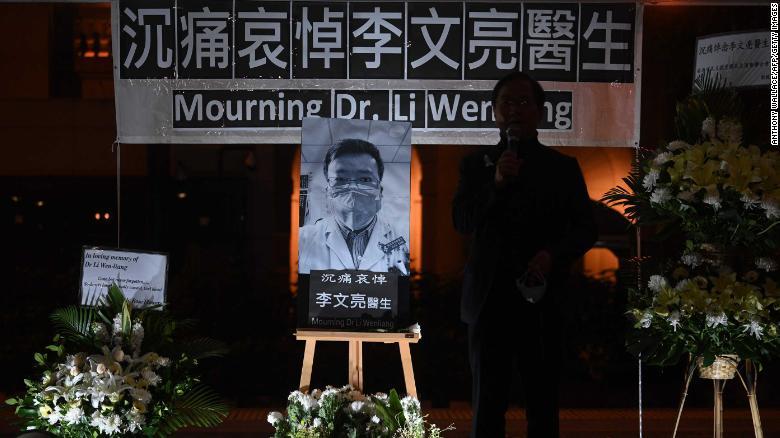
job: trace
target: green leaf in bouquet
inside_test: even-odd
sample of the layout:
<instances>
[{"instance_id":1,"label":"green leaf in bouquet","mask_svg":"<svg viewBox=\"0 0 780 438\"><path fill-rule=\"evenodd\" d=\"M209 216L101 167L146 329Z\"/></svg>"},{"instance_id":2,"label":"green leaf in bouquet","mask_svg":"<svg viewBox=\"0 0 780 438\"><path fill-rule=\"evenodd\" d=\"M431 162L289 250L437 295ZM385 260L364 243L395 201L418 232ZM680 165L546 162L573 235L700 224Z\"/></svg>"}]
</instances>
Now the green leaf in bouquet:
<instances>
[{"instance_id":1,"label":"green leaf in bouquet","mask_svg":"<svg viewBox=\"0 0 780 438\"><path fill-rule=\"evenodd\" d=\"M18 404L19 404L19 400L18 400L15 398L9 398L5 400L5 403L10 406L14 406Z\"/></svg>"},{"instance_id":2,"label":"green leaf in bouquet","mask_svg":"<svg viewBox=\"0 0 780 438\"><path fill-rule=\"evenodd\" d=\"M189 357L195 360L205 359L203 358L222 357L224 356L230 351L226 344L220 341L205 337L190 340L178 343L172 346L173 353L185 354Z\"/></svg>"},{"instance_id":3,"label":"green leaf in bouquet","mask_svg":"<svg viewBox=\"0 0 780 438\"><path fill-rule=\"evenodd\" d=\"M34 360L40 365L45 365L45 360L44 356L40 353L37 353L37 351L34 355Z\"/></svg>"},{"instance_id":4,"label":"green leaf in bouquet","mask_svg":"<svg viewBox=\"0 0 780 438\"><path fill-rule=\"evenodd\" d=\"M710 351L705 351L703 354L703 365L704 367L708 367L712 365L714 363L715 359L715 355Z\"/></svg>"},{"instance_id":5,"label":"green leaf in bouquet","mask_svg":"<svg viewBox=\"0 0 780 438\"><path fill-rule=\"evenodd\" d=\"M374 398L375 407L377 416L381 419L382 423L387 427L392 437L399 426L397 419L383 403L379 399Z\"/></svg>"},{"instance_id":6,"label":"green leaf in bouquet","mask_svg":"<svg viewBox=\"0 0 780 438\"><path fill-rule=\"evenodd\" d=\"M160 436L168 435L183 427L212 427L217 425L223 421L228 415L229 409L220 396L204 385L198 385L174 401L174 405L170 416L164 419L160 426Z\"/></svg>"},{"instance_id":7,"label":"green leaf in bouquet","mask_svg":"<svg viewBox=\"0 0 780 438\"><path fill-rule=\"evenodd\" d=\"M63 338L73 341L80 344L93 345L93 335L91 329L91 325L95 318L95 311L93 308L77 306L68 306L68 307L55 310L50 317L56 329L60 331Z\"/></svg>"}]
</instances>

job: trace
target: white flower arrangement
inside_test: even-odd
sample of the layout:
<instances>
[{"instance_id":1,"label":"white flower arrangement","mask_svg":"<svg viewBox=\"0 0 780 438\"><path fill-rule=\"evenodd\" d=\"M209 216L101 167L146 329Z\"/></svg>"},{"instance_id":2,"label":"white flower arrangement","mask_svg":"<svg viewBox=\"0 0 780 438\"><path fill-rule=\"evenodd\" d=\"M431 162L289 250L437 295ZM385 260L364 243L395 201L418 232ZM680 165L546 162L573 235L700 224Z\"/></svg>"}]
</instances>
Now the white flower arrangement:
<instances>
[{"instance_id":1,"label":"white flower arrangement","mask_svg":"<svg viewBox=\"0 0 780 438\"><path fill-rule=\"evenodd\" d=\"M694 357L712 357L725 354L737 354L744 359L750 359L757 362L780 353L780 291L773 279L754 270L746 272L739 279L736 273L724 268L715 276L696 275L690 278L688 268L678 267L672 275L672 281L661 275L653 275L648 282L646 300L630 308L628 312L633 319L634 329L629 335L629 350L635 353L642 353L644 359L653 364L664 365L676 363L682 353L689 353ZM654 345L653 350L645 350L650 345Z\"/></svg>"},{"instance_id":2,"label":"white flower arrangement","mask_svg":"<svg viewBox=\"0 0 780 438\"><path fill-rule=\"evenodd\" d=\"M160 310L142 310L135 312L116 286L111 286L107 300L96 307L71 307L55 311L52 318L62 332L54 337L54 344L46 347L47 353L35 353L35 360L42 369L40 381L24 380L28 388L24 397L7 399L6 404L16 406L16 413L26 421L26 429L44 430L66 438L129 436L167 436L185 425L211 426L219 423L227 414L227 408L218 396L199 384L194 373L198 358L223 353L220 343L203 339L200 351L194 352L177 345L172 350L175 322ZM176 361L153 351L142 351L147 333L143 323L150 318L154 320L151 338L157 342L151 348L177 352ZM67 347L78 347L79 352L67 354Z\"/></svg>"},{"instance_id":3,"label":"white flower arrangement","mask_svg":"<svg viewBox=\"0 0 780 438\"><path fill-rule=\"evenodd\" d=\"M328 387L323 391L314 389L310 394L294 391L288 396L287 417L279 412L268 413L268 421L275 429L274 438L294 438L298 437L317 438L327 438L341 436L367 436L381 438L399 437L404 438L440 438L442 432L453 428L452 427L442 430L435 425L427 423L416 398L409 396L400 399L394 389L389 394L379 393L367 397L349 385L340 388Z\"/></svg>"}]
</instances>

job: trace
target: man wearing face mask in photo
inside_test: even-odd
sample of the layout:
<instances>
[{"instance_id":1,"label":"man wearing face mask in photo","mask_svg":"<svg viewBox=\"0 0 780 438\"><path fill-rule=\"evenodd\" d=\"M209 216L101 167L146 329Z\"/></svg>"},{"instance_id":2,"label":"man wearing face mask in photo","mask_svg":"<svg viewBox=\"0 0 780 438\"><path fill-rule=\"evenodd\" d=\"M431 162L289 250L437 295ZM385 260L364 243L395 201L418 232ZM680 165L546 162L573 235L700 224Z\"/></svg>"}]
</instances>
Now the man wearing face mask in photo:
<instances>
[{"instance_id":1,"label":"man wearing face mask in photo","mask_svg":"<svg viewBox=\"0 0 780 438\"><path fill-rule=\"evenodd\" d=\"M486 147L465 157L461 164L459 184L452 205L453 223L459 232L472 235L470 254L464 272L460 317L468 326L469 356L472 372L472 438L505 437L505 415L510 399L512 375L519 368L524 395L529 438L555 438L559 436L558 405L558 369L562 342L559 330L566 323L560 319L559 309L568 292L567 275L574 261L585 253L595 242L597 232L586 187L577 161L541 144L537 138L537 127L544 112L544 91L538 82L522 72L513 72L497 82L493 91L492 102L496 124L502 134L499 144Z\"/></svg>"},{"instance_id":2,"label":"man wearing face mask in photo","mask_svg":"<svg viewBox=\"0 0 780 438\"><path fill-rule=\"evenodd\" d=\"M344 139L333 146L327 151L324 163L328 217L319 219L315 223L301 227L299 234L299 272L306 275L312 270L336 270L353 269L380 272L395 272L401 275L409 275L409 252L407 240L389 224L379 217L378 213L382 207L382 180L384 173L384 164L378 150L372 143L357 139Z\"/></svg>"}]
</instances>

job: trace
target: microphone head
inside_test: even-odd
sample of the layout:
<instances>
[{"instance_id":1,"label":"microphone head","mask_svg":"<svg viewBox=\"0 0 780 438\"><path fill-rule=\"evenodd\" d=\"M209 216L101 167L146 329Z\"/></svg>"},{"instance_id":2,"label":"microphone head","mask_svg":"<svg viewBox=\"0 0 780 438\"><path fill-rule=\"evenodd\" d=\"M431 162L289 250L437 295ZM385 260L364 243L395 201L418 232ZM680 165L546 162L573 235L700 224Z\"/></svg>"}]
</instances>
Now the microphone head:
<instances>
[{"instance_id":1,"label":"microphone head","mask_svg":"<svg viewBox=\"0 0 780 438\"><path fill-rule=\"evenodd\" d=\"M519 149L520 139L520 130L515 126L510 125L510 126L506 128L504 132L504 136L506 140L507 148L513 152L517 153Z\"/></svg>"}]
</instances>

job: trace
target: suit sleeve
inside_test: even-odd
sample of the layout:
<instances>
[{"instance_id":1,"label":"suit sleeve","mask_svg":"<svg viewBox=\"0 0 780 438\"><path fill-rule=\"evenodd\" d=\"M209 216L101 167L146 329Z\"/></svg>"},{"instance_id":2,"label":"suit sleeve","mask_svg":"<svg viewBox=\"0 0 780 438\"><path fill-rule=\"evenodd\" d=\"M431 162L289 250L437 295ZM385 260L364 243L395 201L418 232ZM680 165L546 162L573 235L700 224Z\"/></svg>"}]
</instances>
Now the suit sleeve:
<instances>
[{"instance_id":1,"label":"suit sleeve","mask_svg":"<svg viewBox=\"0 0 780 438\"><path fill-rule=\"evenodd\" d=\"M557 266L566 266L583 255L591 248L597 239L598 233L591 203L580 167L575 159L571 159L566 174L566 184L568 191L566 213L570 219L567 226L562 232L560 237L549 249Z\"/></svg>"},{"instance_id":2,"label":"suit sleeve","mask_svg":"<svg viewBox=\"0 0 780 438\"><path fill-rule=\"evenodd\" d=\"M453 223L457 231L464 234L468 234L481 227L485 221L490 211L496 203L499 196L492 179L485 181L480 179L481 163L475 159L479 155L469 155L462 160L459 171L459 181L452 204L452 215Z\"/></svg>"}]
</instances>

